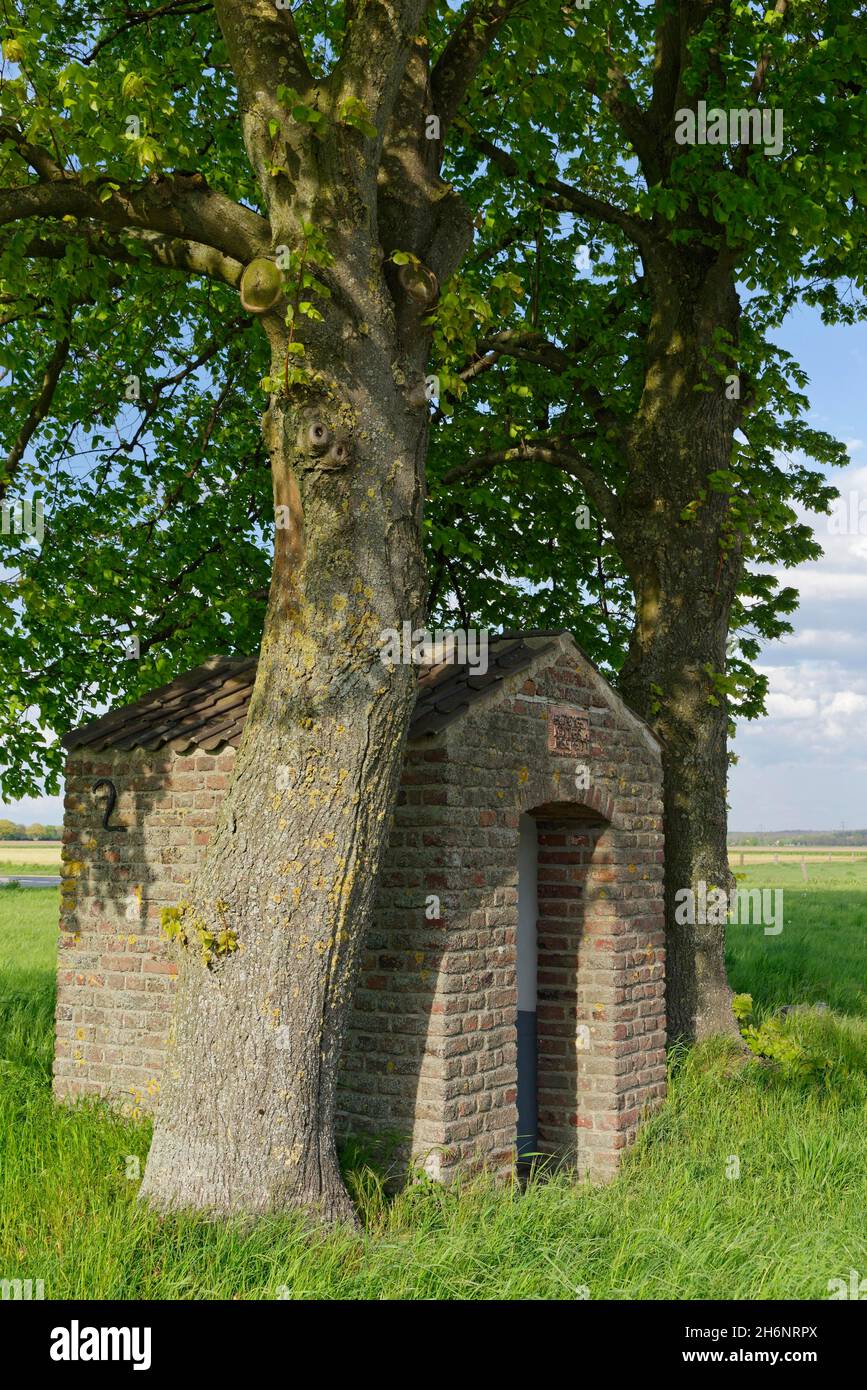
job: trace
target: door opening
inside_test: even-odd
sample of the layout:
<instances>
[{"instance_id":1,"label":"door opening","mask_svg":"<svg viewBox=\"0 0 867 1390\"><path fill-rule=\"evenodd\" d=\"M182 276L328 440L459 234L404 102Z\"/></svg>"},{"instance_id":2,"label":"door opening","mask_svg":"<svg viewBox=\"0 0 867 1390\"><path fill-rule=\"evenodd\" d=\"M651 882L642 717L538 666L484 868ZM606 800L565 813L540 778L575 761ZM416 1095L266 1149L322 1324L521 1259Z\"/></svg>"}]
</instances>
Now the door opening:
<instances>
[{"instance_id":1,"label":"door opening","mask_svg":"<svg viewBox=\"0 0 867 1390\"><path fill-rule=\"evenodd\" d=\"M522 814L519 823L517 965L517 1155L519 1161L528 1161L530 1156L538 1151L537 1033L537 927L538 909L537 886L537 827L533 817Z\"/></svg>"}]
</instances>

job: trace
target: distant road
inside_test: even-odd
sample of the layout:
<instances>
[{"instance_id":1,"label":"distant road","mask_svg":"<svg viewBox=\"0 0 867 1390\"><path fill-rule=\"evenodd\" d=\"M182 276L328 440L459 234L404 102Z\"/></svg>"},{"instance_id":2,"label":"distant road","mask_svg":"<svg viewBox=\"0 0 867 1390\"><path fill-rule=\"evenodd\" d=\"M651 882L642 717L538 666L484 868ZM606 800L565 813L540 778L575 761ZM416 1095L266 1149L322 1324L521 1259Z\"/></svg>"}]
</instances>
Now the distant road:
<instances>
[{"instance_id":1,"label":"distant road","mask_svg":"<svg viewBox=\"0 0 867 1390\"><path fill-rule=\"evenodd\" d=\"M0 885L6 885L14 883L24 888L39 888L60 886L61 876L24 876L14 875L9 877L0 877Z\"/></svg>"}]
</instances>

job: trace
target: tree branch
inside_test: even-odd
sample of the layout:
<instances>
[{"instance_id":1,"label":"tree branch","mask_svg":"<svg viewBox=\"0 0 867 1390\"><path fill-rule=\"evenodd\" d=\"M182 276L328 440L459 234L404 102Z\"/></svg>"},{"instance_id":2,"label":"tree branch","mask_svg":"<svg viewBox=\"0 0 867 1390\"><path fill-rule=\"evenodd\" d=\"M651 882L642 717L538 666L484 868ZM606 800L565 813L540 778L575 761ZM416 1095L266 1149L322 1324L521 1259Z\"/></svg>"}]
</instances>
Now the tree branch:
<instances>
[{"instance_id":1,"label":"tree branch","mask_svg":"<svg viewBox=\"0 0 867 1390\"><path fill-rule=\"evenodd\" d=\"M41 388L20 430L16 440L6 457L0 482L0 499L5 497L9 483L13 481L19 465L29 442L48 413L64 366L68 358L70 347L70 338L66 336L59 338L46 366Z\"/></svg>"},{"instance_id":2,"label":"tree branch","mask_svg":"<svg viewBox=\"0 0 867 1390\"><path fill-rule=\"evenodd\" d=\"M482 339L478 346L483 356L470 363L459 374L462 380L471 380L493 366L503 355L534 363L557 375L562 375L578 367L580 355L590 346L590 339L576 337L564 348L546 339L544 334L531 330L506 330ZM571 385L598 426L618 426L620 422L607 404L602 392L592 382L583 381L573 374ZM612 296L599 317L598 322L613 322L623 310L618 304L616 296Z\"/></svg>"},{"instance_id":3,"label":"tree branch","mask_svg":"<svg viewBox=\"0 0 867 1390\"><path fill-rule=\"evenodd\" d=\"M586 493L602 515L609 517L615 515L618 505L617 498L582 459L559 441L551 445L542 440L522 440L517 445L476 455L444 473L441 483L445 485L486 474L501 465L518 462L544 462L574 477L580 482Z\"/></svg>"},{"instance_id":4,"label":"tree branch","mask_svg":"<svg viewBox=\"0 0 867 1390\"><path fill-rule=\"evenodd\" d=\"M451 35L433 70L431 84L435 110L439 116L444 134L458 113L478 71L500 31L523 0L471 0L464 15Z\"/></svg>"},{"instance_id":5,"label":"tree branch","mask_svg":"<svg viewBox=\"0 0 867 1390\"><path fill-rule=\"evenodd\" d=\"M594 78L587 78L584 85L592 95L597 96L604 108L608 110L632 145L638 157L642 170L649 185L656 183L660 176L660 167L656 142L652 126L637 100L626 75L621 71L609 49L609 63L608 74L611 85L600 93Z\"/></svg>"},{"instance_id":6,"label":"tree branch","mask_svg":"<svg viewBox=\"0 0 867 1390\"><path fill-rule=\"evenodd\" d=\"M756 101L762 92L771 60L771 54L769 50L765 50L759 59L749 89L749 93L752 99ZM741 176L745 176L748 166L749 147L745 144L740 147L736 164L736 172ZM790 0L776 0L774 7L775 13L785 16Z\"/></svg>"},{"instance_id":7,"label":"tree branch","mask_svg":"<svg viewBox=\"0 0 867 1390\"><path fill-rule=\"evenodd\" d=\"M59 219L73 216L115 228L154 232L211 248L244 265L259 251L270 247L270 226L266 220L222 193L209 188L201 174L172 173L145 184L121 187L102 202L99 189L109 182L109 178L84 187L74 178L64 177L47 182L36 182L0 191L0 225L33 217Z\"/></svg>"},{"instance_id":8,"label":"tree branch","mask_svg":"<svg viewBox=\"0 0 867 1390\"><path fill-rule=\"evenodd\" d=\"M412 49L423 22L430 0L345 0L345 35L339 59L329 79L338 109L347 96L361 101L381 138L385 136Z\"/></svg>"},{"instance_id":9,"label":"tree branch","mask_svg":"<svg viewBox=\"0 0 867 1390\"><path fill-rule=\"evenodd\" d=\"M23 255L38 259L63 259L71 240L84 240L95 256L108 262L137 265L148 257L155 265L192 275L201 275L237 289L244 267L241 262L225 256L209 246L179 238L171 238L155 233L128 228L124 229L125 235L142 247L147 257L137 255L123 242L109 238L103 230L88 227L60 238L37 237L27 244Z\"/></svg>"},{"instance_id":10,"label":"tree branch","mask_svg":"<svg viewBox=\"0 0 867 1390\"><path fill-rule=\"evenodd\" d=\"M650 121L655 131L660 135L673 118L681 74L681 6L672 0L655 0L655 37L654 68L651 98L648 109Z\"/></svg>"},{"instance_id":11,"label":"tree branch","mask_svg":"<svg viewBox=\"0 0 867 1390\"><path fill-rule=\"evenodd\" d=\"M313 76L307 63L297 31L293 13L289 8L278 8L274 0L212 0L237 82L242 107L252 111L263 96L270 97L279 81L303 91L313 84Z\"/></svg>"},{"instance_id":12,"label":"tree branch","mask_svg":"<svg viewBox=\"0 0 867 1390\"><path fill-rule=\"evenodd\" d=\"M43 180L48 181L65 178L65 173L61 167L45 149L27 141L20 129L10 121L0 121L0 143L11 144L20 156Z\"/></svg>"},{"instance_id":13,"label":"tree branch","mask_svg":"<svg viewBox=\"0 0 867 1390\"><path fill-rule=\"evenodd\" d=\"M756 98L761 94L771 59L770 51L766 50L759 59L749 90L752 97ZM789 0L776 0L774 7L774 12L784 17L789 7Z\"/></svg>"},{"instance_id":14,"label":"tree branch","mask_svg":"<svg viewBox=\"0 0 867 1390\"><path fill-rule=\"evenodd\" d=\"M193 4L188 0L171 0L169 3L128 16L127 20L116 29L99 40L90 53L80 61L86 66L92 64L103 49L132 28L149 23L153 20L168 15L175 15L179 17L204 13L212 8L211 0L206 0L206 3Z\"/></svg>"},{"instance_id":15,"label":"tree branch","mask_svg":"<svg viewBox=\"0 0 867 1390\"><path fill-rule=\"evenodd\" d=\"M545 206L555 211L567 211L617 226L642 249L651 241L652 230L649 223L606 201L585 193L558 179L539 179L532 170L523 171L513 157L492 142L472 131L469 138L480 153L510 178L520 179L546 195Z\"/></svg>"}]
</instances>

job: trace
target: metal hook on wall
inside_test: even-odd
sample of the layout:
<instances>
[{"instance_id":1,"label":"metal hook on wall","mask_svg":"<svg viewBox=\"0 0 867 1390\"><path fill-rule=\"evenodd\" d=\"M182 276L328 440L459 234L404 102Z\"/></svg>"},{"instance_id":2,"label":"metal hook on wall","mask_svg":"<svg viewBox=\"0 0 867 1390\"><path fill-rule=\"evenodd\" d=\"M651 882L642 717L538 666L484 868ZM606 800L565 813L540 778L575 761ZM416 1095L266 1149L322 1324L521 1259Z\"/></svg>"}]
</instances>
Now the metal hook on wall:
<instances>
[{"instance_id":1,"label":"metal hook on wall","mask_svg":"<svg viewBox=\"0 0 867 1390\"><path fill-rule=\"evenodd\" d=\"M96 793L102 787L108 787L109 793L106 802L102 825L105 830L117 833L126 833L126 827L117 825L110 825L109 820L114 810L117 798L117 791L113 781L107 778L100 778L92 785L92 792Z\"/></svg>"}]
</instances>

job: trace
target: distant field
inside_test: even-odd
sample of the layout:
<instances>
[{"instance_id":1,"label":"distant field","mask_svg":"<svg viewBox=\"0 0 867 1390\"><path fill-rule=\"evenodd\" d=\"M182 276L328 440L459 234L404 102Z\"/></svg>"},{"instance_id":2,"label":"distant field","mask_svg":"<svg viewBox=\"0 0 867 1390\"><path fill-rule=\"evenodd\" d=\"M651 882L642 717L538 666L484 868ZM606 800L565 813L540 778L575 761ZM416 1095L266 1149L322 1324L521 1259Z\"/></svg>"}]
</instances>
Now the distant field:
<instances>
[{"instance_id":1,"label":"distant field","mask_svg":"<svg viewBox=\"0 0 867 1390\"><path fill-rule=\"evenodd\" d=\"M838 857L831 863L812 863L806 855L807 881L798 862L775 863L765 855L764 862L740 868L732 863L739 888L783 889L783 931L777 936L765 935L761 927L749 925L730 925L727 932L727 960L729 980L736 992L751 993L758 1006L766 1010L787 1003L825 1003L842 1014L867 1016L867 858L850 863Z\"/></svg>"},{"instance_id":2,"label":"distant field","mask_svg":"<svg viewBox=\"0 0 867 1390\"><path fill-rule=\"evenodd\" d=\"M20 874L59 873L61 864L61 844L57 842L35 843L0 841L0 877Z\"/></svg>"},{"instance_id":3,"label":"distant field","mask_svg":"<svg viewBox=\"0 0 867 1390\"><path fill-rule=\"evenodd\" d=\"M772 846L729 846L729 861L732 867L737 867L742 864L774 862L776 858L782 862L799 863L802 858L807 862L832 862L837 859L867 863L867 847L829 846L789 846L776 847Z\"/></svg>"}]
</instances>

